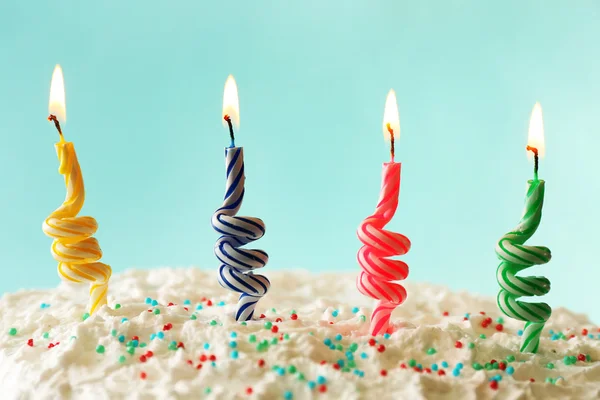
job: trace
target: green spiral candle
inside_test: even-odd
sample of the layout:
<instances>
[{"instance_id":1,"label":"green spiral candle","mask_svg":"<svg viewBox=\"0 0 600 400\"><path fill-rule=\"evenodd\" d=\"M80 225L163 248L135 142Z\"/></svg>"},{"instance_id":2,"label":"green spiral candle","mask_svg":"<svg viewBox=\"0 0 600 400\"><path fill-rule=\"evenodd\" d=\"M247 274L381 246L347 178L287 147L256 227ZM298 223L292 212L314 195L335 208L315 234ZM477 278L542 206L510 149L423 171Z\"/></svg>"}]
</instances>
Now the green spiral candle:
<instances>
[{"instance_id":1,"label":"green spiral candle","mask_svg":"<svg viewBox=\"0 0 600 400\"><path fill-rule=\"evenodd\" d=\"M535 161L534 179L529 181L523 217L516 228L502 237L498 242L496 248L496 253L501 262L497 270L497 280L501 288L497 298L498 306L505 315L526 322L522 337L521 352L536 353L538 349L540 337L545 323L551 315L551 307L545 303L534 303L519 301L518 298L525 296L541 296L547 294L550 289L550 281L544 277L524 277L516 276L517 273L534 265L544 264L550 261L551 253L548 248L540 246L527 246L523 244L536 232L541 219L544 196L545 182L537 178L538 160L538 149L528 146L527 150L534 151Z\"/></svg>"}]
</instances>

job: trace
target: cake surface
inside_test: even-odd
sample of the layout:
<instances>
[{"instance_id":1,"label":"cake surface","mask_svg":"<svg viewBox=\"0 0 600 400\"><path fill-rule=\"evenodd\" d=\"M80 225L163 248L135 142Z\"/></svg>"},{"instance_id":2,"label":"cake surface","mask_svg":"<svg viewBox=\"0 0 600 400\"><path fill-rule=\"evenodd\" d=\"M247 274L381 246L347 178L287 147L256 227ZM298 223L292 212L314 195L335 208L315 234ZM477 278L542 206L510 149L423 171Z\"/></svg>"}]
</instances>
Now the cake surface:
<instances>
[{"instance_id":1,"label":"cake surface","mask_svg":"<svg viewBox=\"0 0 600 400\"><path fill-rule=\"evenodd\" d=\"M87 288L62 283L56 290L25 290L4 295L0 301L0 383L2 398L153 399L257 399L489 399L562 398L595 399L600 397L600 345L598 329L585 317L557 307L546 325L537 355L519 353L521 322L501 318L494 299L450 291L444 287L406 282L409 299L392 314L393 333L369 343L368 328L373 301L360 295L355 286L356 271L349 273L312 274L303 271L269 272L272 288L258 304L254 322L236 323L232 315L238 297L218 285L215 270L166 269L130 270L112 277L107 305L86 319Z\"/></svg>"}]
</instances>

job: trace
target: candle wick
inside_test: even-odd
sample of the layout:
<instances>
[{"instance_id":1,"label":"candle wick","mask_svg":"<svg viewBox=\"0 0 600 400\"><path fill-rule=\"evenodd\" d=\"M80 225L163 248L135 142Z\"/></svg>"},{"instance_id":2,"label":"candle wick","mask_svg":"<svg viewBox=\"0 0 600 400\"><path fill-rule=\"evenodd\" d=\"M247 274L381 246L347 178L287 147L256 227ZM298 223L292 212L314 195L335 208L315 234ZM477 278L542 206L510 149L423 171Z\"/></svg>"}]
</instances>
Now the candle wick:
<instances>
[{"instance_id":1,"label":"candle wick","mask_svg":"<svg viewBox=\"0 0 600 400\"><path fill-rule=\"evenodd\" d=\"M395 145L394 132L392 128L391 127L390 123L387 123L386 126L389 133L390 133L391 143L390 151L391 155L391 162L394 162L395 150Z\"/></svg>"},{"instance_id":2,"label":"candle wick","mask_svg":"<svg viewBox=\"0 0 600 400\"><path fill-rule=\"evenodd\" d=\"M526 149L534 153L534 178L537 182L538 178L538 175L539 159L538 149L534 147L528 145Z\"/></svg>"},{"instance_id":3,"label":"candle wick","mask_svg":"<svg viewBox=\"0 0 600 400\"><path fill-rule=\"evenodd\" d=\"M231 148L235 147L235 140L233 127L232 123L231 118L228 114L224 115L224 119L228 124L231 142L230 148L231 146Z\"/></svg>"},{"instance_id":4,"label":"candle wick","mask_svg":"<svg viewBox=\"0 0 600 400\"><path fill-rule=\"evenodd\" d=\"M51 114L47 117L48 121L53 121L56 128L61 138L63 138L63 134L61 129L60 124L56 116Z\"/></svg>"}]
</instances>

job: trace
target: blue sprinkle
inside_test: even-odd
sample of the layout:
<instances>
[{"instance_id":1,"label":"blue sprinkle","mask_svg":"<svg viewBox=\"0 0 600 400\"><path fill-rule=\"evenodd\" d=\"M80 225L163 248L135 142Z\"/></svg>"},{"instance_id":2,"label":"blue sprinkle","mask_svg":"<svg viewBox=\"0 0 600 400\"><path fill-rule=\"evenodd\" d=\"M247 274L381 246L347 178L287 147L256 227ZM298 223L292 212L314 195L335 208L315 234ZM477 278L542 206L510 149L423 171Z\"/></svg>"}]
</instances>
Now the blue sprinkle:
<instances>
[{"instance_id":1,"label":"blue sprinkle","mask_svg":"<svg viewBox=\"0 0 600 400\"><path fill-rule=\"evenodd\" d=\"M342 336L341 334L337 334L335 337L336 340L338 341L342 340Z\"/></svg>"},{"instance_id":2,"label":"blue sprinkle","mask_svg":"<svg viewBox=\"0 0 600 400\"><path fill-rule=\"evenodd\" d=\"M369 356L367 354L363 352L363 354L362 352L361 355L360 354L361 358L365 359Z\"/></svg>"},{"instance_id":3,"label":"blue sprinkle","mask_svg":"<svg viewBox=\"0 0 600 400\"><path fill-rule=\"evenodd\" d=\"M152 303L152 299L149 297L148 296L145 300L146 305L147 304L151 304Z\"/></svg>"},{"instance_id":4,"label":"blue sprinkle","mask_svg":"<svg viewBox=\"0 0 600 400\"><path fill-rule=\"evenodd\" d=\"M460 375L460 371L458 369L454 369L452 372L453 376L458 377Z\"/></svg>"},{"instance_id":5,"label":"blue sprinkle","mask_svg":"<svg viewBox=\"0 0 600 400\"><path fill-rule=\"evenodd\" d=\"M416 367L420 370L422 370L423 369L422 364L417 364Z\"/></svg>"},{"instance_id":6,"label":"blue sprinkle","mask_svg":"<svg viewBox=\"0 0 600 400\"><path fill-rule=\"evenodd\" d=\"M508 366L505 371L508 375L512 375L514 372L514 368L512 366Z\"/></svg>"},{"instance_id":7,"label":"blue sprinkle","mask_svg":"<svg viewBox=\"0 0 600 400\"><path fill-rule=\"evenodd\" d=\"M209 343L205 343L203 346L204 349L207 350L209 349L210 345Z\"/></svg>"},{"instance_id":8,"label":"blue sprinkle","mask_svg":"<svg viewBox=\"0 0 600 400\"><path fill-rule=\"evenodd\" d=\"M158 332L157 335L157 337L160 339L164 339L165 335L164 332L160 331L162 332Z\"/></svg>"},{"instance_id":9,"label":"blue sprinkle","mask_svg":"<svg viewBox=\"0 0 600 400\"><path fill-rule=\"evenodd\" d=\"M354 356L351 352L347 352L346 355L347 359L350 361L354 360Z\"/></svg>"},{"instance_id":10,"label":"blue sprinkle","mask_svg":"<svg viewBox=\"0 0 600 400\"><path fill-rule=\"evenodd\" d=\"M281 376L285 375L285 369L283 368L278 368L277 371L277 373Z\"/></svg>"},{"instance_id":11,"label":"blue sprinkle","mask_svg":"<svg viewBox=\"0 0 600 400\"><path fill-rule=\"evenodd\" d=\"M202 304L199 304L196 306L196 310L202 310L203 308Z\"/></svg>"},{"instance_id":12,"label":"blue sprinkle","mask_svg":"<svg viewBox=\"0 0 600 400\"><path fill-rule=\"evenodd\" d=\"M555 334L553 333L555 332L551 329L547 332L551 335Z\"/></svg>"},{"instance_id":13,"label":"blue sprinkle","mask_svg":"<svg viewBox=\"0 0 600 400\"><path fill-rule=\"evenodd\" d=\"M385 333L384 336L385 339L389 339L391 335L389 333Z\"/></svg>"},{"instance_id":14,"label":"blue sprinkle","mask_svg":"<svg viewBox=\"0 0 600 400\"><path fill-rule=\"evenodd\" d=\"M352 309L352 313L354 314L358 313L359 309L358 307L353 307Z\"/></svg>"},{"instance_id":15,"label":"blue sprinkle","mask_svg":"<svg viewBox=\"0 0 600 400\"><path fill-rule=\"evenodd\" d=\"M464 366L462 362L461 364L460 362L456 364L456 368L460 370L463 369Z\"/></svg>"},{"instance_id":16,"label":"blue sprinkle","mask_svg":"<svg viewBox=\"0 0 600 400\"><path fill-rule=\"evenodd\" d=\"M231 332L230 337L233 338L237 338L237 333L235 332Z\"/></svg>"},{"instance_id":17,"label":"blue sprinkle","mask_svg":"<svg viewBox=\"0 0 600 400\"><path fill-rule=\"evenodd\" d=\"M441 364L443 368L448 368L448 363L446 361L442 361L442 362Z\"/></svg>"},{"instance_id":18,"label":"blue sprinkle","mask_svg":"<svg viewBox=\"0 0 600 400\"><path fill-rule=\"evenodd\" d=\"M438 367L439 368L437 364L435 363L431 365L431 370L434 371L438 371Z\"/></svg>"},{"instance_id":19,"label":"blue sprinkle","mask_svg":"<svg viewBox=\"0 0 600 400\"><path fill-rule=\"evenodd\" d=\"M330 338L325 338L323 342L325 345L330 346L331 344L332 343Z\"/></svg>"},{"instance_id":20,"label":"blue sprinkle","mask_svg":"<svg viewBox=\"0 0 600 400\"><path fill-rule=\"evenodd\" d=\"M154 333L153 332L150 336L150 340L154 340L156 338L156 334Z\"/></svg>"},{"instance_id":21,"label":"blue sprinkle","mask_svg":"<svg viewBox=\"0 0 600 400\"><path fill-rule=\"evenodd\" d=\"M121 323L124 323L128 321L128 319L126 318L122 318Z\"/></svg>"},{"instance_id":22,"label":"blue sprinkle","mask_svg":"<svg viewBox=\"0 0 600 400\"><path fill-rule=\"evenodd\" d=\"M593 337L593 334L588 334L588 338L593 339L594 335Z\"/></svg>"},{"instance_id":23,"label":"blue sprinkle","mask_svg":"<svg viewBox=\"0 0 600 400\"><path fill-rule=\"evenodd\" d=\"M232 348L236 348L237 346L237 342L235 341L230 341L229 346Z\"/></svg>"},{"instance_id":24,"label":"blue sprinkle","mask_svg":"<svg viewBox=\"0 0 600 400\"><path fill-rule=\"evenodd\" d=\"M119 342L123 343L125 341L125 337L124 335L120 335L118 338Z\"/></svg>"},{"instance_id":25,"label":"blue sprinkle","mask_svg":"<svg viewBox=\"0 0 600 400\"><path fill-rule=\"evenodd\" d=\"M217 305L218 306L224 306L225 304L225 302L224 301L220 301Z\"/></svg>"},{"instance_id":26,"label":"blue sprinkle","mask_svg":"<svg viewBox=\"0 0 600 400\"><path fill-rule=\"evenodd\" d=\"M192 302L188 299L187 299L185 300L184 301L184 305L190 305L191 303Z\"/></svg>"},{"instance_id":27,"label":"blue sprinkle","mask_svg":"<svg viewBox=\"0 0 600 400\"><path fill-rule=\"evenodd\" d=\"M231 353L231 358L236 359L238 358L238 352L237 350L233 350Z\"/></svg>"},{"instance_id":28,"label":"blue sprinkle","mask_svg":"<svg viewBox=\"0 0 600 400\"><path fill-rule=\"evenodd\" d=\"M333 317L337 317L339 313L338 310L334 310L333 312L332 310L332 315Z\"/></svg>"},{"instance_id":29,"label":"blue sprinkle","mask_svg":"<svg viewBox=\"0 0 600 400\"><path fill-rule=\"evenodd\" d=\"M517 336L522 336L523 334L523 330L518 330L517 334L519 335Z\"/></svg>"},{"instance_id":30,"label":"blue sprinkle","mask_svg":"<svg viewBox=\"0 0 600 400\"><path fill-rule=\"evenodd\" d=\"M293 398L293 393L290 391L286 391L284 394L284 399L287 400L292 400Z\"/></svg>"},{"instance_id":31,"label":"blue sprinkle","mask_svg":"<svg viewBox=\"0 0 600 400\"><path fill-rule=\"evenodd\" d=\"M332 344L328 347L332 350L335 350L336 348L337 347L333 344Z\"/></svg>"},{"instance_id":32,"label":"blue sprinkle","mask_svg":"<svg viewBox=\"0 0 600 400\"><path fill-rule=\"evenodd\" d=\"M325 384L326 382L326 378L323 376L319 375L317 378L317 383L321 385Z\"/></svg>"},{"instance_id":33,"label":"blue sprinkle","mask_svg":"<svg viewBox=\"0 0 600 400\"><path fill-rule=\"evenodd\" d=\"M139 343L139 341L137 340L133 340L132 339L131 344L134 347L138 347Z\"/></svg>"},{"instance_id":34,"label":"blue sprinkle","mask_svg":"<svg viewBox=\"0 0 600 400\"><path fill-rule=\"evenodd\" d=\"M560 335L555 334L553 336L552 334L551 340L553 341L558 340L559 336Z\"/></svg>"},{"instance_id":35,"label":"blue sprinkle","mask_svg":"<svg viewBox=\"0 0 600 400\"><path fill-rule=\"evenodd\" d=\"M496 375L494 376L496 377L494 377L497 382L500 382L502 380L502 376L498 374Z\"/></svg>"},{"instance_id":36,"label":"blue sprinkle","mask_svg":"<svg viewBox=\"0 0 600 400\"><path fill-rule=\"evenodd\" d=\"M211 366L214 367L216 367L216 362L211 362Z\"/></svg>"},{"instance_id":37,"label":"blue sprinkle","mask_svg":"<svg viewBox=\"0 0 600 400\"><path fill-rule=\"evenodd\" d=\"M312 381L308 381L308 383L307 383L309 387L311 390L315 388L316 386L316 382Z\"/></svg>"},{"instance_id":38,"label":"blue sprinkle","mask_svg":"<svg viewBox=\"0 0 600 400\"><path fill-rule=\"evenodd\" d=\"M151 304L152 306L156 306L158 305L158 301L156 300L152 300Z\"/></svg>"},{"instance_id":39,"label":"blue sprinkle","mask_svg":"<svg viewBox=\"0 0 600 400\"><path fill-rule=\"evenodd\" d=\"M356 375L360 375L360 371L358 369L354 369L353 373Z\"/></svg>"},{"instance_id":40,"label":"blue sprinkle","mask_svg":"<svg viewBox=\"0 0 600 400\"><path fill-rule=\"evenodd\" d=\"M337 362L337 363L340 367L344 367L345 363L343 359L339 359Z\"/></svg>"},{"instance_id":41,"label":"blue sprinkle","mask_svg":"<svg viewBox=\"0 0 600 400\"><path fill-rule=\"evenodd\" d=\"M470 318L470 313L466 313L465 315L464 313L464 317L468 319Z\"/></svg>"},{"instance_id":42,"label":"blue sprinkle","mask_svg":"<svg viewBox=\"0 0 600 400\"><path fill-rule=\"evenodd\" d=\"M364 373L365 375L364 371L360 371L360 376L361 378L364 377Z\"/></svg>"}]
</instances>

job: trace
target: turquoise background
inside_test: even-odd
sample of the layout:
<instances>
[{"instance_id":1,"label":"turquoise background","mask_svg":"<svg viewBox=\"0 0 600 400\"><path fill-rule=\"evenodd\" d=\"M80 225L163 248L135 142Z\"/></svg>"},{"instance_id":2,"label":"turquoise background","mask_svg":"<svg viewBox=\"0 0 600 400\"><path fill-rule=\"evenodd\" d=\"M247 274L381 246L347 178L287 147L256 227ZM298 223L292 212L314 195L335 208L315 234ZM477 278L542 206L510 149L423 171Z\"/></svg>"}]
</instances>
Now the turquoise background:
<instances>
[{"instance_id":1,"label":"turquoise background","mask_svg":"<svg viewBox=\"0 0 600 400\"><path fill-rule=\"evenodd\" d=\"M51 240L40 231L43 219L62 202L65 192L53 145L58 135L46 119L50 78L56 62L64 66L67 96L66 137L75 143L85 178L87 198L83 214L95 216L100 225L97 236L104 251L104 260L118 272L130 267L187 266L218 268L212 249L217 236L210 226L210 216L221 203L225 182L223 147L228 144L227 130L221 124L222 89L228 73L235 74L240 93L241 123L237 143L246 149L247 192L242 214L264 218L268 234L255 244L271 255L265 273L299 267L314 270L358 271L356 227L376 207L382 163L390 157L380 129L385 97L390 88L396 88L403 130L397 146L397 160L404 162L399 210L388 228L408 235L414 246L404 258L411 267L410 280L435 282L490 295L497 293L495 242L519 220L532 165L525 152L529 114L536 100L544 106L548 157L541 162L540 177L548 181L542 227L529 243L551 247L554 259L546 266L527 270L526 275L544 274L554 283L547 302L600 317L595 300L600 272L597 260L600 185L597 175L597 150L600 144L600 3L592 0L572 3L553 1L440 1L430 2L305 0L301 2L107 1L28 2L9 0L0 4L0 111L1 207L0 252L3 258L0 291L12 291L22 287L51 287L60 282L49 251Z\"/></svg>"}]
</instances>

